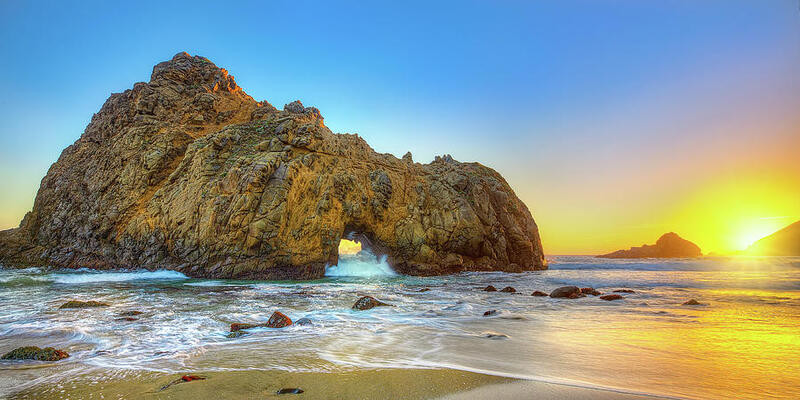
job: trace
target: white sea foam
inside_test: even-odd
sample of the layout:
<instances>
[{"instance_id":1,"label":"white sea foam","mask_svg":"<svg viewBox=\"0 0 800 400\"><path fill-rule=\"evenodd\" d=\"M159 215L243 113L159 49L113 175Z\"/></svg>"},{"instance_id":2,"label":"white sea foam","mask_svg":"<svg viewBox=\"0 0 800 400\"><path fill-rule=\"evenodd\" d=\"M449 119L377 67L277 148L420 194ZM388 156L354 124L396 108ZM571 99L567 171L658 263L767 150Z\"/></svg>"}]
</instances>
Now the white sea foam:
<instances>
[{"instance_id":1,"label":"white sea foam","mask_svg":"<svg viewBox=\"0 0 800 400\"><path fill-rule=\"evenodd\" d=\"M396 276L397 274L388 263L386 255L380 256L376 256L366 248L356 254L352 255L343 254L339 256L339 260L338 265L333 265L326 268L325 276L330 277L367 277Z\"/></svg>"},{"instance_id":2,"label":"white sea foam","mask_svg":"<svg viewBox=\"0 0 800 400\"><path fill-rule=\"evenodd\" d=\"M189 279L185 275L179 272L167 270L150 271L142 270L143 271L120 272L96 272L74 273L56 273L48 275L47 279L51 280L56 283L69 284L96 283L97 282L119 282L139 280L174 280Z\"/></svg>"}]
</instances>

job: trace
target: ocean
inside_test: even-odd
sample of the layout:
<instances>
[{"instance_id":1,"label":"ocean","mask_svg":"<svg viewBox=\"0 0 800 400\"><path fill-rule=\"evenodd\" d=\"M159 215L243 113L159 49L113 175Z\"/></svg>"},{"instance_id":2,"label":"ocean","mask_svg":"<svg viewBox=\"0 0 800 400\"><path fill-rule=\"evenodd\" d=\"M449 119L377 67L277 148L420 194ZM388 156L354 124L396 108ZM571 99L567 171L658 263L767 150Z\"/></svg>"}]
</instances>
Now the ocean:
<instances>
[{"instance_id":1,"label":"ocean","mask_svg":"<svg viewBox=\"0 0 800 400\"><path fill-rule=\"evenodd\" d=\"M372 264L343 256L340 265L329 270L329 277L315 281L277 282L192 279L173 271L100 272L87 270L0 269L0 354L24 345L51 346L69 351L71 358L55 363L0 361L0 398L39 386L55 393L77 382L93 382L158 373L269 371L336 373L369 369L449 369L544 382L679 398L800 398L800 258L746 257L663 260L610 260L579 256L550 256L550 270L515 274L486 272L437 277L412 277L395 274L382 260ZM280 329L257 328L240 337L229 337L229 325L235 322L264 322L277 310L295 320L308 317L314 324ZM574 300L530 296L534 290L548 292L565 285L592 287L604 293L630 288L622 300L606 301L592 295ZM58 306L71 299L105 301L110 307L64 310ZM364 294L393 305L354 312L350 306ZM486 285L516 288L516 293L484 292ZM132 322L120 317L124 311L141 311ZM694 298L702 305L681 305Z\"/></svg>"}]
</instances>

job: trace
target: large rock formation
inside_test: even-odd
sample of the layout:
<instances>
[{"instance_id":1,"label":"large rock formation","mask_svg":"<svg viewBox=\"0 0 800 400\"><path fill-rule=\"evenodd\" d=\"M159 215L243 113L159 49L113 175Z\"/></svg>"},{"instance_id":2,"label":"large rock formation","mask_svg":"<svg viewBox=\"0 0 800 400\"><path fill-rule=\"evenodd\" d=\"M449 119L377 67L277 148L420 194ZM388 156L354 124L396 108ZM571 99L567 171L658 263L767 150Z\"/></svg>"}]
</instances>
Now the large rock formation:
<instances>
[{"instance_id":1,"label":"large rock formation","mask_svg":"<svg viewBox=\"0 0 800 400\"><path fill-rule=\"evenodd\" d=\"M346 235L370 244L374 252L387 255L389 263L400 273L420 275L446 274L466 270L522 271L546 268L537 226L525 205L497 172L478 163L460 163L445 155L426 165L413 162L409 153L401 160L389 154L378 154L356 135L331 133L317 109L293 102L280 111L265 101L257 102L239 88L231 75L205 58L181 53L155 66L149 83L137 83L131 90L111 95L77 142L65 149L41 183L32 211L25 216L19 228L0 232L0 261L5 265L50 265L62 267L174 269L196 277L275 279L308 279L323 276L325 264L336 263L339 240Z\"/></svg>"},{"instance_id":2,"label":"large rock formation","mask_svg":"<svg viewBox=\"0 0 800 400\"><path fill-rule=\"evenodd\" d=\"M755 242L747 249L746 254L769 256L800 256L800 221L798 221L778 231Z\"/></svg>"},{"instance_id":3,"label":"large rock formation","mask_svg":"<svg viewBox=\"0 0 800 400\"><path fill-rule=\"evenodd\" d=\"M695 244L682 238L672 231L661 236L657 241L655 245L644 245L640 247L633 247L628 250L619 250L608 254L596 256L602 258L681 258L698 257L702 256L701 249Z\"/></svg>"}]
</instances>

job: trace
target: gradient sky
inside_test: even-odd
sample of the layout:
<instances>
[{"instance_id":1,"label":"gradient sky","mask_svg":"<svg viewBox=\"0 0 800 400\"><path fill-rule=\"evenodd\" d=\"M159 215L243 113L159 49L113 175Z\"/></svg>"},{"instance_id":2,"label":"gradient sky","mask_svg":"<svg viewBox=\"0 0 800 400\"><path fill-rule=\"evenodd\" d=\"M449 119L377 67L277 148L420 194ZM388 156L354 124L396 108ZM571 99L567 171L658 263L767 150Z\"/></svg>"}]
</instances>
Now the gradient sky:
<instances>
[{"instance_id":1,"label":"gradient sky","mask_svg":"<svg viewBox=\"0 0 800 400\"><path fill-rule=\"evenodd\" d=\"M674 231L700 245L704 252L735 250L800 218L800 5L797 0L648 0L396 2L365 6L364 2L188 2L43 2L4 0L0 6L0 229L15 227L30 208L41 178L65 147L74 142L111 92L120 92L148 79L153 65L183 51L204 56L230 71L249 95L280 107L296 98L319 108L331 130L361 134L377 151L401 155L410 150L417 162L430 162L436 154L450 153L459 161L478 161L501 172L530 209L539 225L546 254L595 254L655 241L663 232Z\"/></svg>"}]
</instances>

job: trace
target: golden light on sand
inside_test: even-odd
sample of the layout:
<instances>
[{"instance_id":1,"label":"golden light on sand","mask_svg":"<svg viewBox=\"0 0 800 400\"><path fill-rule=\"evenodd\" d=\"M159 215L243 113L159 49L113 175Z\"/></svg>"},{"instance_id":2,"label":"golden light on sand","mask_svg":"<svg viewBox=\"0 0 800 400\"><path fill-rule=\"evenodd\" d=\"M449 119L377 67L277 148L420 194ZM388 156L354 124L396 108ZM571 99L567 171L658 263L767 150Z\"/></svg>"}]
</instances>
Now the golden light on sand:
<instances>
[{"instance_id":1,"label":"golden light on sand","mask_svg":"<svg viewBox=\"0 0 800 400\"><path fill-rule=\"evenodd\" d=\"M341 239L338 249L338 255L347 254L355 254L361 251L362 248L361 243L346 239Z\"/></svg>"}]
</instances>

